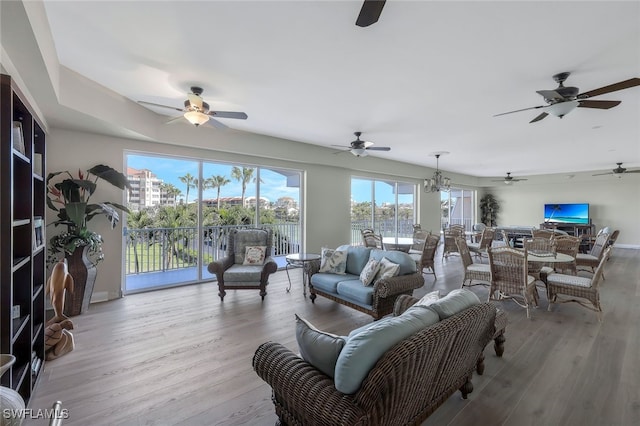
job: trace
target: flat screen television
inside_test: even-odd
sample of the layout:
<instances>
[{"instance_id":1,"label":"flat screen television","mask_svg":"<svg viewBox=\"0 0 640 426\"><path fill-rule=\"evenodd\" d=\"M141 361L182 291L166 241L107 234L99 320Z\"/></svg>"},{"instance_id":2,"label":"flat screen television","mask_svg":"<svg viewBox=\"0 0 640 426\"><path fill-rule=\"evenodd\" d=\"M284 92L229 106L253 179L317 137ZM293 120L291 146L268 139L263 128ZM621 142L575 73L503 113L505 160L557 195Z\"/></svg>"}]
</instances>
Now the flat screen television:
<instances>
[{"instance_id":1,"label":"flat screen television","mask_svg":"<svg viewBox=\"0 0 640 426\"><path fill-rule=\"evenodd\" d=\"M589 224L589 203L555 203L553 204L545 204L544 209L544 222L574 224Z\"/></svg>"}]
</instances>

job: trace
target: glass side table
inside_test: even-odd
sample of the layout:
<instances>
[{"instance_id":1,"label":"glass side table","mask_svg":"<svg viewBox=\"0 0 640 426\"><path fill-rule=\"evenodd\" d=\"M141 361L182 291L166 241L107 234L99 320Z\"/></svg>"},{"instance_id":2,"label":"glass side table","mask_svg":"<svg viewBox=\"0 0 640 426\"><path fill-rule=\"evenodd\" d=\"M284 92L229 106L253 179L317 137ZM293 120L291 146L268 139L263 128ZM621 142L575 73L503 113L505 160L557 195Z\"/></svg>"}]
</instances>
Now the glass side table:
<instances>
[{"instance_id":1,"label":"glass side table","mask_svg":"<svg viewBox=\"0 0 640 426\"><path fill-rule=\"evenodd\" d=\"M298 253L296 254L290 254L285 256L286 264L285 269L289 281L289 285L286 291L289 292L291 288L291 281L289 273L289 268L303 268L303 275L302 279L303 285L303 294L306 298L306 291L308 284L309 277L308 276L308 267L311 263L320 261L322 255L310 253Z\"/></svg>"}]
</instances>

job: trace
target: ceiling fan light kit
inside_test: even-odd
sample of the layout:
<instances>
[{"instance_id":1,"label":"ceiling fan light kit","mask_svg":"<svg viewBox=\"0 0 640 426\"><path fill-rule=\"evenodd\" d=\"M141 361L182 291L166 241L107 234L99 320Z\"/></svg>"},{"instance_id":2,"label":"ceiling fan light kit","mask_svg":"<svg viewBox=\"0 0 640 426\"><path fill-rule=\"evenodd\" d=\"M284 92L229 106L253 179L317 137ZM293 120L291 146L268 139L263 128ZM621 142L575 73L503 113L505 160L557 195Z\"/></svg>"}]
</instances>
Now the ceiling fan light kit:
<instances>
[{"instance_id":1,"label":"ceiling fan light kit","mask_svg":"<svg viewBox=\"0 0 640 426\"><path fill-rule=\"evenodd\" d=\"M428 178L424 180L424 190L426 193L441 192L450 192L451 181L448 177L444 177L439 170L439 156L448 154L448 152L439 152L432 155L436 156L436 171L432 178Z\"/></svg>"},{"instance_id":2,"label":"ceiling fan light kit","mask_svg":"<svg viewBox=\"0 0 640 426\"><path fill-rule=\"evenodd\" d=\"M189 122L197 127L205 123L209 120L209 116L201 112L196 110L192 110L184 113L184 118L188 120Z\"/></svg>"}]
</instances>

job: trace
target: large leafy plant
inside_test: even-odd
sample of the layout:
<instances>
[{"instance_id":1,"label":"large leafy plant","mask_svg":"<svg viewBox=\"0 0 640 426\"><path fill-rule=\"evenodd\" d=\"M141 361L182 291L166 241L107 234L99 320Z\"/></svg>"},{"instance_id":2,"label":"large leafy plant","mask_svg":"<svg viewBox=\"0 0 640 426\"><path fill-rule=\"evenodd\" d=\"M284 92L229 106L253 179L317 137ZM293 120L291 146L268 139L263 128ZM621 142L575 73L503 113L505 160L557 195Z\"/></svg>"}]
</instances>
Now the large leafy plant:
<instances>
[{"instance_id":1,"label":"large leafy plant","mask_svg":"<svg viewBox=\"0 0 640 426\"><path fill-rule=\"evenodd\" d=\"M53 263L66 254L71 254L79 247L89 246L89 253L96 264L103 259L102 246L103 240L101 235L88 229L88 222L98 216L104 216L109 221L111 228L115 228L120 218L118 211L130 212L127 207L115 202L108 202L90 203L90 199L96 190L99 178L120 189L131 188L125 175L106 165L97 165L83 172L79 169L76 178L68 171L57 172L48 174L46 182L47 188L47 204L49 208L57 212L57 220L51 223L55 226L66 226L66 231L53 236L50 240L48 258L49 264Z\"/></svg>"}]
</instances>

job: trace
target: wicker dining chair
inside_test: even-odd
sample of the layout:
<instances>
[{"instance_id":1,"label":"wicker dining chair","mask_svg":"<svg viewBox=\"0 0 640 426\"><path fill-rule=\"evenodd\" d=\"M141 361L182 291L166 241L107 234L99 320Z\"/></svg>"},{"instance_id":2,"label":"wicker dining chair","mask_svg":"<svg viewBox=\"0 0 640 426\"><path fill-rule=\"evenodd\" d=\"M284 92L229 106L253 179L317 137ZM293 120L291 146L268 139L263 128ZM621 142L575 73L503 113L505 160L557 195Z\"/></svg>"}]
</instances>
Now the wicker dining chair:
<instances>
[{"instance_id":1,"label":"wicker dining chair","mask_svg":"<svg viewBox=\"0 0 640 426\"><path fill-rule=\"evenodd\" d=\"M551 311L552 304L557 303L562 303L575 302L588 309L595 311L598 316L598 321L602 322L602 308L600 303L599 284L602 277L604 266L610 255L611 247L607 247L604 251L599 263L592 277L590 278L572 275L558 274L552 274L547 277L547 285L549 297L548 311ZM568 298L558 298L558 295L563 295ZM587 304L584 300L590 301L591 305Z\"/></svg>"},{"instance_id":2,"label":"wicker dining chair","mask_svg":"<svg viewBox=\"0 0 640 426\"><path fill-rule=\"evenodd\" d=\"M487 253L487 248L491 246L496 233L495 228L486 227L482 232L480 240L478 243L473 243L475 242L468 243L468 248L470 252L479 257L482 258L482 255Z\"/></svg>"},{"instance_id":3,"label":"wicker dining chair","mask_svg":"<svg viewBox=\"0 0 640 426\"><path fill-rule=\"evenodd\" d=\"M577 274L576 260L575 259L579 251L579 249L581 242L581 238L567 235L555 236L556 248L556 252L569 255L575 260L565 263L558 263L554 264L554 271L563 271L567 270L571 271L573 275Z\"/></svg>"},{"instance_id":4,"label":"wicker dining chair","mask_svg":"<svg viewBox=\"0 0 640 426\"><path fill-rule=\"evenodd\" d=\"M595 268L600 264L604 251L608 244L610 238L610 234L603 232L598 234L592 247L589 253L578 253L576 256L576 266L578 267L583 266L589 268L591 272L595 272ZM604 280L604 270L602 273L602 277Z\"/></svg>"},{"instance_id":5,"label":"wicker dining chair","mask_svg":"<svg viewBox=\"0 0 640 426\"><path fill-rule=\"evenodd\" d=\"M465 273L462 284L462 287L468 286L481 285L489 286L491 282L491 270L489 264L473 263L469 249L465 238L459 237L455 239L464 268ZM474 284L473 280L482 281L481 283Z\"/></svg>"},{"instance_id":6,"label":"wicker dining chair","mask_svg":"<svg viewBox=\"0 0 640 426\"><path fill-rule=\"evenodd\" d=\"M488 301L494 300L498 301L510 299L520 306L526 309L527 318L531 318L529 309L531 305L538 306L538 296L534 278L528 274L527 252L526 248L522 249L516 249L509 247L490 247L488 251L491 274L491 284Z\"/></svg>"},{"instance_id":7,"label":"wicker dining chair","mask_svg":"<svg viewBox=\"0 0 640 426\"><path fill-rule=\"evenodd\" d=\"M553 230L543 229L532 229L531 231L533 239L537 237L541 238L545 238L549 239L554 238L556 234Z\"/></svg>"},{"instance_id":8,"label":"wicker dining chair","mask_svg":"<svg viewBox=\"0 0 640 426\"><path fill-rule=\"evenodd\" d=\"M442 255L443 259L453 253L457 253L458 249L454 238L465 236L464 231L464 225L452 225L443 231L443 239L444 243Z\"/></svg>"},{"instance_id":9,"label":"wicker dining chair","mask_svg":"<svg viewBox=\"0 0 640 426\"><path fill-rule=\"evenodd\" d=\"M411 255L417 254L421 256L428 236L431 232L420 229L414 229L413 234L413 243L410 248L408 253Z\"/></svg>"},{"instance_id":10,"label":"wicker dining chair","mask_svg":"<svg viewBox=\"0 0 640 426\"><path fill-rule=\"evenodd\" d=\"M426 273L433 274L434 278L437 279L434 267L434 259L440 240L439 236L426 232L425 242L421 253L414 253L410 250L409 254L416 262L417 270L423 273L425 268L428 269Z\"/></svg>"},{"instance_id":11,"label":"wicker dining chair","mask_svg":"<svg viewBox=\"0 0 640 426\"><path fill-rule=\"evenodd\" d=\"M367 228L361 230L362 239L364 247L371 247L380 249L384 249L382 238L381 234L376 234L373 229Z\"/></svg>"}]
</instances>

